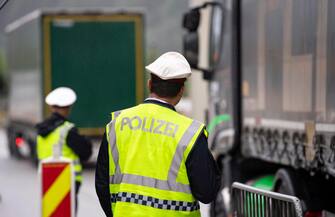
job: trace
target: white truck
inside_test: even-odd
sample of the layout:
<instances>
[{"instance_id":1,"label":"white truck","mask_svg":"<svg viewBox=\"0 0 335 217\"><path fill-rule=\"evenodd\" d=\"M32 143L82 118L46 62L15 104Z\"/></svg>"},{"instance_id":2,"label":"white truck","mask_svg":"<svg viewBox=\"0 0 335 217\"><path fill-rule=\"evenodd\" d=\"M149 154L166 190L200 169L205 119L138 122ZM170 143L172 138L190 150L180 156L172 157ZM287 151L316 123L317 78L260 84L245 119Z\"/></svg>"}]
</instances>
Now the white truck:
<instances>
[{"instance_id":1,"label":"white truck","mask_svg":"<svg viewBox=\"0 0 335 217\"><path fill-rule=\"evenodd\" d=\"M208 128L210 132L209 144L213 152L219 155L218 161L223 173L223 192L229 196L229 188L234 181L244 182L275 191L296 196L301 199L305 217L317 217L335 212L335 57L335 0L219 0L215 2L208 2L186 13L183 22L186 33L184 37L184 53L194 69L201 69L209 85ZM228 198L219 193L217 201L212 205L212 216L222 216L230 211ZM198 31L199 25L204 8L210 8L210 28L206 31ZM208 67L199 67L199 57L203 55L208 52ZM205 38L209 37L207 49L199 49L200 38Z\"/></svg>"}]
</instances>

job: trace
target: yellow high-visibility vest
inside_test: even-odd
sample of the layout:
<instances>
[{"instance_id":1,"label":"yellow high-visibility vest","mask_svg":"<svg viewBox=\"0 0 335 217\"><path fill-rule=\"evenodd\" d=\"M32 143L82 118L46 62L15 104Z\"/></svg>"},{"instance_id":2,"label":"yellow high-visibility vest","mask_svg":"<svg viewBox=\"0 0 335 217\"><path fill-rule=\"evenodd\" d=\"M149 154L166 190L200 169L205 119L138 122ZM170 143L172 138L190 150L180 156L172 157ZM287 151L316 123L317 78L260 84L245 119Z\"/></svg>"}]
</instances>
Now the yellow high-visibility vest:
<instances>
[{"instance_id":1,"label":"yellow high-visibility vest","mask_svg":"<svg viewBox=\"0 0 335 217\"><path fill-rule=\"evenodd\" d=\"M56 145L61 145L62 155L62 156L72 160L74 164L75 178L76 181L81 182L82 180L82 166L79 159L78 155L75 153L73 151L67 144L66 140L68 133L74 126L74 124L67 121L66 120L63 124L58 127L52 132L45 137L43 137L39 135L37 137L37 151L38 159L40 160L48 158L52 156L53 154L53 146Z\"/></svg>"},{"instance_id":2,"label":"yellow high-visibility vest","mask_svg":"<svg viewBox=\"0 0 335 217\"><path fill-rule=\"evenodd\" d=\"M196 140L204 129L204 124L181 115L171 109L158 105L149 103L145 103L128 109L112 113L112 120L106 127L109 155L110 192L111 196L111 206L114 217L156 217L200 216L199 205L198 201L192 195L186 169L185 162Z\"/></svg>"}]
</instances>

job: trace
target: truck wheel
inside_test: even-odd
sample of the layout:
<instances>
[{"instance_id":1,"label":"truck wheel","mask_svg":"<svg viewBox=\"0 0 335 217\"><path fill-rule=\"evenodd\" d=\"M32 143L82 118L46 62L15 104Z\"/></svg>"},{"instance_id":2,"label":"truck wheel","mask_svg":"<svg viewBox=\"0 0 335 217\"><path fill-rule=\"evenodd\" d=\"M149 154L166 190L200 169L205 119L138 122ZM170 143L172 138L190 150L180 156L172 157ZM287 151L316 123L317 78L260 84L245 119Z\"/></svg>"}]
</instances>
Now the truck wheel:
<instances>
[{"instance_id":1,"label":"truck wheel","mask_svg":"<svg viewBox=\"0 0 335 217\"><path fill-rule=\"evenodd\" d=\"M11 130L8 129L7 132L7 142L8 140L7 144L10 156L13 157L14 157L14 153L15 155L13 147L12 137L11 133L12 134Z\"/></svg>"},{"instance_id":2,"label":"truck wheel","mask_svg":"<svg viewBox=\"0 0 335 217\"><path fill-rule=\"evenodd\" d=\"M298 197L300 199L302 207L303 212L307 211L310 203L310 197L308 193L308 190L304 181L298 173L290 169L279 169L276 174L275 179L274 191L280 193Z\"/></svg>"},{"instance_id":3,"label":"truck wheel","mask_svg":"<svg viewBox=\"0 0 335 217\"><path fill-rule=\"evenodd\" d=\"M15 143L15 137L16 139L15 133L12 128L11 130L10 127L7 131L7 135L8 145L9 152L11 157L18 159L20 158L20 155Z\"/></svg>"}]
</instances>

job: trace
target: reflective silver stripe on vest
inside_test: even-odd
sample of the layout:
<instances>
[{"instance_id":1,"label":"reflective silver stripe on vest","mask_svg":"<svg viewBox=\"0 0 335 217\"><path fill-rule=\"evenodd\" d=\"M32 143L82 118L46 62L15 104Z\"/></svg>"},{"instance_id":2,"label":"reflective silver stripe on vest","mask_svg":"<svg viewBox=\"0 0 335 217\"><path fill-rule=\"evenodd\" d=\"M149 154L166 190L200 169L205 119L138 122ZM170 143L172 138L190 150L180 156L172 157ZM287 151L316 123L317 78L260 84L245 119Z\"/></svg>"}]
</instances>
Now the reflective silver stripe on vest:
<instances>
[{"instance_id":1,"label":"reflective silver stripe on vest","mask_svg":"<svg viewBox=\"0 0 335 217\"><path fill-rule=\"evenodd\" d=\"M60 145L62 151L63 146L65 143L66 137L68 133L74 126L74 124L70 123L65 124L61 129L60 132L60 138L59 142L61 143L58 144L62 144ZM72 160L73 165L76 166L81 165L79 159L74 159L76 160ZM75 176L81 176L82 174L82 172L76 171L75 172ZM64 142L61 142L62 140Z\"/></svg>"},{"instance_id":2,"label":"reflective silver stripe on vest","mask_svg":"<svg viewBox=\"0 0 335 217\"><path fill-rule=\"evenodd\" d=\"M60 132L60 138L59 142L64 144L66 142L64 142L68 133L74 126L74 124L70 123L65 123L63 127L61 127Z\"/></svg>"},{"instance_id":3,"label":"reflective silver stripe on vest","mask_svg":"<svg viewBox=\"0 0 335 217\"><path fill-rule=\"evenodd\" d=\"M112 119L115 119L120 115L121 111L117 111L115 112L114 113L114 118Z\"/></svg>"},{"instance_id":4,"label":"reflective silver stripe on vest","mask_svg":"<svg viewBox=\"0 0 335 217\"><path fill-rule=\"evenodd\" d=\"M198 130L202 123L194 120L186 131L182 137L179 142L170 167L168 174L168 181L138 175L130 174L121 174L119 164L118 165L119 154L116 146L115 133L115 123L113 120L110 124L109 129L110 148L111 146L113 160L116 167L115 174L110 177L110 184L116 184L125 183L151 187L158 189L165 190L172 190L178 192L191 193L190 185L178 183L176 181L179 169L182 162L184 152L193 137Z\"/></svg>"},{"instance_id":5,"label":"reflective silver stripe on vest","mask_svg":"<svg viewBox=\"0 0 335 217\"><path fill-rule=\"evenodd\" d=\"M122 183L133 184L150 187L163 190L172 190L178 192L191 193L189 185L185 184L178 183L174 180L166 180L168 181L156 179L154 178L137 175L131 174L120 174L120 173L114 175L110 177L110 183L113 184L118 184L122 182Z\"/></svg>"},{"instance_id":6,"label":"reflective silver stripe on vest","mask_svg":"<svg viewBox=\"0 0 335 217\"><path fill-rule=\"evenodd\" d=\"M184 134L180 140L175 153L173 157L172 163L169 170L168 176L168 180L176 180L179 170L183 157L183 155L188 145L197 131L201 125L201 123L197 121L194 120Z\"/></svg>"},{"instance_id":7,"label":"reflective silver stripe on vest","mask_svg":"<svg viewBox=\"0 0 335 217\"><path fill-rule=\"evenodd\" d=\"M60 130L60 134L59 139L57 144L54 144L54 146L58 146L59 148L59 150L57 150L61 153L58 153L60 157L62 154L63 146L65 143L66 137L68 133L74 126L74 124L70 123L65 123L64 126L62 126ZM55 148L54 151L56 150Z\"/></svg>"},{"instance_id":8,"label":"reflective silver stripe on vest","mask_svg":"<svg viewBox=\"0 0 335 217\"><path fill-rule=\"evenodd\" d=\"M110 147L112 154L115 167L115 173L120 173L120 167L118 163L119 157L118 148L117 150L116 142L115 125L116 118L120 115L121 112L119 111L115 112L114 111L114 116L113 120L109 123L109 139Z\"/></svg>"},{"instance_id":9,"label":"reflective silver stripe on vest","mask_svg":"<svg viewBox=\"0 0 335 217\"><path fill-rule=\"evenodd\" d=\"M125 192L119 192L119 193L111 195L111 202L114 203L119 202L117 201L124 202L133 203L141 205L148 206L159 209L169 210L180 211L187 211L191 212L192 211L199 210L200 208L199 204L197 201L193 202L180 201L170 200L164 200L152 197L133 193Z\"/></svg>"}]
</instances>

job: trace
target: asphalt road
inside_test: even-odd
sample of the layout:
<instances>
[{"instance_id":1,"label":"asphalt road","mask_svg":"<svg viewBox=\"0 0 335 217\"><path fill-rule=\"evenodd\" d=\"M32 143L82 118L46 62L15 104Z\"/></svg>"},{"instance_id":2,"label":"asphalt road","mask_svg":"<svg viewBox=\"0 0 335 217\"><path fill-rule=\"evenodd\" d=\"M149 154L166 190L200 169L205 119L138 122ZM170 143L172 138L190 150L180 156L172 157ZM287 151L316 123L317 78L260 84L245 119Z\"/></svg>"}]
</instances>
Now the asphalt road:
<instances>
[{"instance_id":1,"label":"asphalt road","mask_svg":"<svg viewBox=\"0 0 335 217\"><path fill-rule=\"evenodd\" d=\"M40 199L38 193L39 186L38 185L38 175L37 170L29 161L11 159L8 152L6 136L4 130L0 128L0 205L0 217L16 217L20 216L31 217L39 217L39 203ZM84 180L79 195L79 202L78 217L101 217L105 216L101 208L96 195L94 185L94 168L90 169L84 169ZM208 206L201 205L202 216L206 217L208 212Z\"/></svg>"},{"instance_id":2,"label":"asphalt road","mask_svg":"<svg viewBox=\"0 0 335 217\"><path fill-rule=\"evenodd\" d=\"M38 176L37 169L31 165L29 161L11 159L8 154L6 137L4 132L0 127L0 193L1 197L0 206L0 217L17 217L21 216L32 217L39 217L39 201L40 199L38 193L39 186L38 185ZM84 180L79 195L79 204L78 217L103 217L104 215L97 198L94 187L94 169L84 169Z\"/></svg>"}]
</instances>

